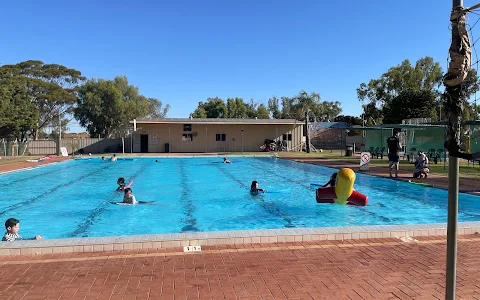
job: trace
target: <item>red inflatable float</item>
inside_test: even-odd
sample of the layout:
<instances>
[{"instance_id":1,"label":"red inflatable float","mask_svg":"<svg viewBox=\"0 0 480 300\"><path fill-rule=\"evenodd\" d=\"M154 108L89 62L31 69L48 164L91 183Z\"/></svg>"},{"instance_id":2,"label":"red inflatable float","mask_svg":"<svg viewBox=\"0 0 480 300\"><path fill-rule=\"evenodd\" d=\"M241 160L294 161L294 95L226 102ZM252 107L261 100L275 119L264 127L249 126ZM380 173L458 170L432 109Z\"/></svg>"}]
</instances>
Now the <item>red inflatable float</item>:
<instances>
[{"instance_id":1,"label":"red inflatable float","mask_svg":"<svg viewBox=\"0 0 480 300\"><path fill-rule=\"evenodd\" d=\"M316 202L319 203L335 203L334 199L338 198L335 191L335 187L326 187L324 188L318 188L316 191ZM346 204L350 205L359 206L366 206L368 203L368 197L365 195L359 192L354 190L348 198Z\"/></svg>"}]
</instances>

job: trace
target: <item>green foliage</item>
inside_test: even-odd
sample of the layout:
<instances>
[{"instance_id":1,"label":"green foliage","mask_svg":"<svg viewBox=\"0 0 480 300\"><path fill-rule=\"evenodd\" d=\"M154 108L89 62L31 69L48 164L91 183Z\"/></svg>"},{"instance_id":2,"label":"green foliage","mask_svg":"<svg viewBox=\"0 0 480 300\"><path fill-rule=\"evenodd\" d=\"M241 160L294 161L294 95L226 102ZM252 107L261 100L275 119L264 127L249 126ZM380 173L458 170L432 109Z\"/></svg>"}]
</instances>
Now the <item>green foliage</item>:
<instances>
[{"instance_id":1,"label":"green foliage","mask_svg":"<svg viewBox=\"0 0 480 300\"><path fill-rule=\"evenodd\" d=\"M434 61L433 58L427 56L418 60L413 67L409 60L404 60L401 64L391 68L379 78L370 80L368 83L362 83L357 90L357 95L360 101L368 103L363 105L366 119L368 125L378 124L382 122L387 123L401 123L402 119L428 117L428 118L445 120L445 113L442 109L441 89L443 72L439 63ZM466 109L466 118L471 112L471 117L474 118L474 112L469 111L469 105L467 100L479 89L479 78L476 70L470 70L467 79L464 81ZM413 106L403 107L406 109L399 109L399 103ZM411 97L416 97L420 97L416 103ZM419 109L420 105L424 109Z\"/></svg>"},{"instance_id":2,"label":"green foliage","mask_svg":"<svg viewBox=\"0 0 480 300\"><path fill-rule=\"evenodd\" d=\"M270 117L270 113L267 108L266 108L264 104L260 104L257 108L257 118L262 119L269 119Z\"/></svg>"},{"instance_id":3,"label":"green foliage","mask_svg":"<svg viewBox=\"0 0 480 300\"><path fill-rule=\"evenodd\" d=\"M12 65L4 65L0 67L0 79L12 82L17 86L22 86L25 90L23 92L29 103L34 104L36 112L31 112L31 115L36 115L38 120L26 131L35 139L38 131L51 124L52 120L56 118L60 115L71 113L74 104L76 100L76 92L79 86L85 79L79 71L55 64L46 64L37 60L31 60ZM32 105L28 107L33 109Z\"/></svg>"},{"instance_id":4,"label":"green foliage","mask_svg":"<svg viewBox=\"0 0 480 300\"><path fill-rule=\"evenodd\" d=\"M350 126L362 126L363 124L363 122L361 118L354 116L349 116L341 115L336 117L335 117L333 121L336 122L342 122L346 123Z\"/></svg>"},{"instance_id":5,"label":"green foliage","mask_svg":"<svg viewBox=\"0 0 480 300\"><path fill-rule=\"evenodd\" d=\"M23 82L13 77L9 77L5 78L0 78L0 136L12 140L16 139L19 141L23 142L27 140L29 134L37 128L38 115L38 111L31 99L31 98L28 88L23 83Z\"/></svg>"},{"instance_id":6,"label":"green foliage","mask_svg":"<svg viewBox=\"0 0 480 300\"><path fill-rule=\"evenodd\" d=\"M164 118L168 111L169 105L162 109L162 103L158 99L148 98L139 94L138 88L128 83L128 79L124 76L114 77L114 80L95 79L89 80L79 88L78 95L77 106L74 112L76 120L79 120L81 126L85 126L91 136L118 137L125 136L131 126L129 122L134 119L147 117Z\"/></svg>"},{"instance_id":7,"label":"green foliage","mask_svg":"<svg viewBox=\"0 0 480 300\"><path fill-rule=\"evenodd\" d=\"M198 107L191 115L194 118L226 118L228 113L227 107L224 102L221 98L216 97L214 98L208 98L206 102L199 102Z\"/></svg>"},{"instance_id":8,"label":"green foliage","mask_svg":"<svg viewBox=\"0 0 480 300\"><path fill-rule=\"evenodd\" d=\"M403 119L418 118L435 118L436 110L435 112L436 96L434 92L430 90L417 90L409 89L403 91L391 100L389 104L385 105L383 111L384 119L384 123L389 124L401 124Z\"/></svg>"},{"instance_id":9,"label":"green foliage","mask_svg":"<svg viewBox=\"0 0 480 300\"><path fill-rule=\"evenodd\" d=\"M279 108L279 100L277 97L273 97L268 100L268 108L272 115L272 118L275 119L280 119L282 116L282 114Z\"/></svg>"}]
</instances>

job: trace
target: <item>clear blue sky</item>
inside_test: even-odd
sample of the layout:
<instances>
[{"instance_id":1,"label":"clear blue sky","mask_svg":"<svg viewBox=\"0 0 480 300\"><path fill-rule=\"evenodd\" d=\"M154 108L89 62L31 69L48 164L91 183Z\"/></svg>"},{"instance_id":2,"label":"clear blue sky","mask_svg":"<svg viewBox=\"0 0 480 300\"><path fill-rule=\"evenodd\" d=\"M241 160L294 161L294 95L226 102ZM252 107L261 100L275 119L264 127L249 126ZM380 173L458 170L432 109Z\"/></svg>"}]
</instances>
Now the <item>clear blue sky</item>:
<instances>
[{"instance_id":1,"label":"clear blue sky","mask_svg":"<svg viewBox=\"0 0 480 300\"><path fill-rule=\"evenodd\" d=\"M445 69L449 43L449 16L452 0L355 1L297 0L264 0L220 1L204 0L174 1L92 0L76 1L54 0L45 1L25 0L21 1L0 1L0 64L11 64L30 59L36 59L77 69L90 78L112 78L117 75L127 75L131 83L139 87L142 94L157 98L171 105L170 117L187 117L195 108L198 102L210 97L240 97L266 103L270 96L292 96L303 90L319 92L323 100L341 100L344 115L360 115L361 107L356 95L356 89L361 83L378 77L390 67L408 58L413 62L424 56L433 56ZM472 6L476 1L465 1L465 6ZM72 131L81 130L74 125Z\"/></svg>"}]
</instances>

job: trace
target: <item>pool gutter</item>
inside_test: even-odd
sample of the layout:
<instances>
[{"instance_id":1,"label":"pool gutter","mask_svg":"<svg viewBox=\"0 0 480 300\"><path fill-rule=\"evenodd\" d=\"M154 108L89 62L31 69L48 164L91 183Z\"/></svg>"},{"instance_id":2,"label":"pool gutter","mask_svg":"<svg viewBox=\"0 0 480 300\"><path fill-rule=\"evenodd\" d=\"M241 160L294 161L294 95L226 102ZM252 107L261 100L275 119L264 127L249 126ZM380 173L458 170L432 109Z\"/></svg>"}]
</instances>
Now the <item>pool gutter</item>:
<instances>
[{"instance_id":1,"label":"pool gutter","mask_svg":"<svg viewBox=\"0 0 480 300\"><path fill-rule=\"evenodd\" d=\"M441 236L447 234L447 223L438 223L436 224L383 225L335 227L252 230L207 232L196 232L173 234L138 235L130 236L117 236L86 238L74 238L64 239L16 241L10 242L0 242L0 255L29 255L78 252L95 252L137 249L169 248L185 246L266 243L294 242L330 240L352 240L369 238L394 238L428 236ZM480 222L459 222L458 227L458 235L476 234L480 231Z\"/></svg>"}]
</instances>

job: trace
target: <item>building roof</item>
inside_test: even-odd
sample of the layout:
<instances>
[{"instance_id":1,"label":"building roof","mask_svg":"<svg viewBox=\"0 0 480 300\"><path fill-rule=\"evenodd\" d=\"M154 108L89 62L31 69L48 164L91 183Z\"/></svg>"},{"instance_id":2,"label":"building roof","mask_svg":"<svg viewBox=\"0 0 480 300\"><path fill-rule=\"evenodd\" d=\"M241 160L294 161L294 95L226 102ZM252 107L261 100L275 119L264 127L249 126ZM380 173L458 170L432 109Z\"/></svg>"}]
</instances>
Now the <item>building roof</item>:
<instances>
[{"instance_id":1,"label":"building roof","mask_svg":"<svg viewBox=\"0 0 480 300\"><path fill-rule=\"evenodd\" d=\"M286 125L303 124L302 121L298 121L294 119L237 119L215 118L166 118L164 119L137 119L136 122L138 124L227 124L250 125ZM134 121L129 122L134 124Z\"/></svg>"}]
</instances>

